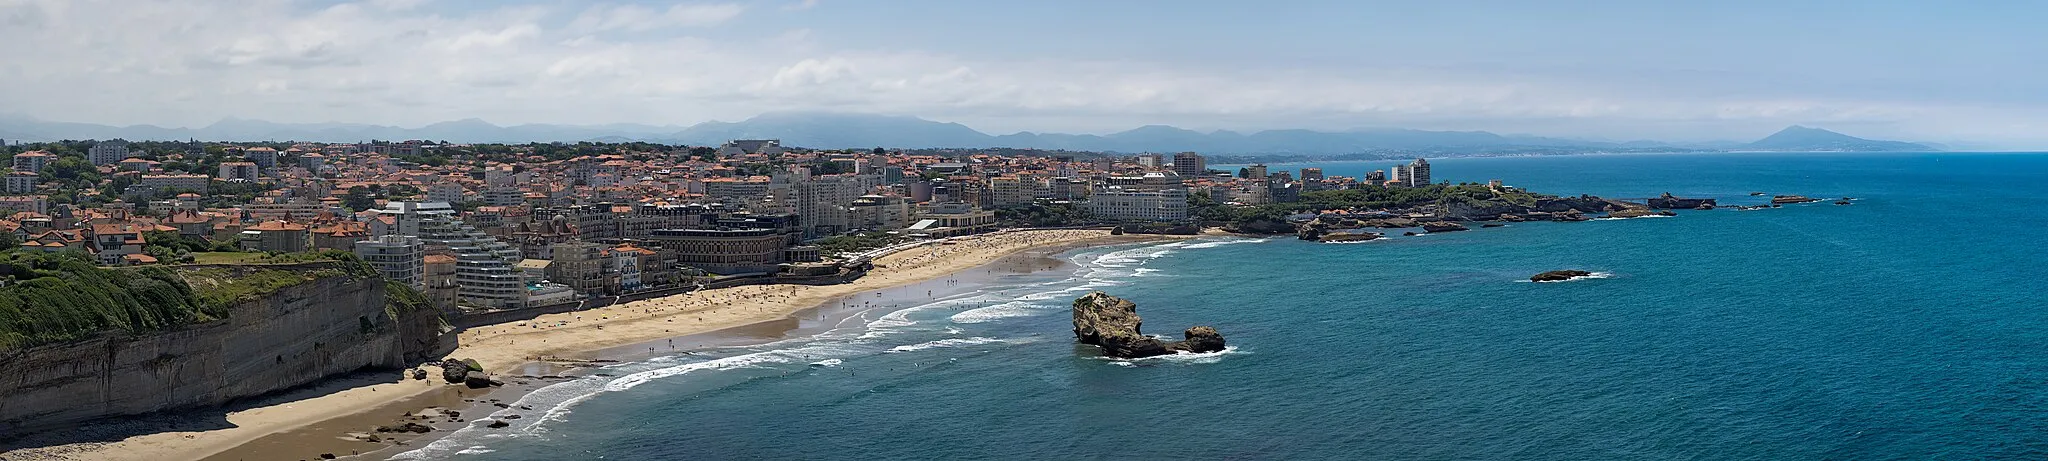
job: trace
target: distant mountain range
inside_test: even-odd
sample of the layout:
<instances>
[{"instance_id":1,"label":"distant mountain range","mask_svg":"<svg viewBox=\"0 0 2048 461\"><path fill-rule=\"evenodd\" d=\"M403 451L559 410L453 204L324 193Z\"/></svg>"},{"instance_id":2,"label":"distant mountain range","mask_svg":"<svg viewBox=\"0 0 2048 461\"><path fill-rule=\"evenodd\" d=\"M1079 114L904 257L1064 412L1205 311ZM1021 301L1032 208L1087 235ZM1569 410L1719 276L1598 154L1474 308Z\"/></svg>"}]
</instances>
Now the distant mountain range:
<instances>
[{"instance_id":1,"label":"distant mountain range","mask_svg":"<svg viewBox=\"0 0 2048 461\"><path fill-rule=\"evenodd\" d=\"M1610 142L1522 135L1501 135L1483 131L1435 131L1382 128L1341 131L1271 130L1248 133L1228 131L1202 132L1155 124L1103 136L1024 132L993 136L957 123L936 122L915 117L840 113L769 113L738 122L706 122L687 127L630 124L580 125L535 124L500 126L476 119L441 122L417 128L343 123L291 124L229 118L202 128L168 128L146 125L120 127L0 116L0 139L35 141L86 139L355 142L371 140L427 140L469 143L501 143L603 141L609 142L640 141L696 145L716 145L732 139L781 139L784 145L817 148L993 148L997 147L1111 152L1196 152L1226 154L1332 155L1379 151L1416 151L1438 153L1475 153L1526 150L1621 150L1930 151L1936 148L1920 144L1862 139L1825 130L1795 126L1753 143L1668 143L1652 141Z\"/></svg>"}]
</instances>

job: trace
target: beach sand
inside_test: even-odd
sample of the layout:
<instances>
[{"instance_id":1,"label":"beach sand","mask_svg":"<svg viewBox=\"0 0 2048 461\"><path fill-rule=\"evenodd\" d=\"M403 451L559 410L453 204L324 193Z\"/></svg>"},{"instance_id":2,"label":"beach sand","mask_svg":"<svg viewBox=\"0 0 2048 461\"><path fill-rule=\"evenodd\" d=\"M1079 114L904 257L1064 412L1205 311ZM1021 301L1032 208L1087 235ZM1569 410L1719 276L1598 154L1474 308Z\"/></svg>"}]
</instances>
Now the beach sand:
<instances>
[{"instance_id":1,"label":"beach sand","mask_svg":"<svg viewBox=\"0 0 2048 461\"><path fill-rule=\"evenodd\" d=\"M874 271L851 283L825 286L771 285L733 287L631 302L592 310L546 315L518 324L491 325L461 331L458 349L448 356L475 359L493 373L542 374L548 369L539 358L570 361L590 358L600 350L781 320L838 298L935 279L987 264L1009 255L1037 247L1073 247L1171 238L1151 235L1113 236L1102 230L1009 231L958 238L949 243L916 247L879 258ZM82 443L0 452L3 460L81 459L132 460L199 459L296 459L376 451L388 446L342 439L341 434L282 434L323 422L360 424L359 431L394 422L399 415L431 406L448 407L475 393L455 393L430 367L431 380L404 380L397 371L381 379L372 376L344 386L318 386L266 400L274 401L226 413L227 429L156 432L105 443Z\"/></svg>"}]
</instances>

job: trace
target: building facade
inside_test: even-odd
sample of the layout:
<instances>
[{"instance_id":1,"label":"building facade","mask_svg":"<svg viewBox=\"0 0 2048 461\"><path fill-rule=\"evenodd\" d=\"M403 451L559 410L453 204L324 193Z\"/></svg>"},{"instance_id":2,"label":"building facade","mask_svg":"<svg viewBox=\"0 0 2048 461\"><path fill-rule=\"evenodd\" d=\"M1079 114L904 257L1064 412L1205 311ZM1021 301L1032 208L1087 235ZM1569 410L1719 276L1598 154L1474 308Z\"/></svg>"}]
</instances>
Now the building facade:
<instances>
[{"instance_id":1,"label":"building facade","mask_svg":"<svg viewBox=\"0 0 2048 461\"><path fill-rule=\"evenodd\" d=\"M425 246L418 237L395 235L387 235L355 243L353 252L366 263L374 268L387 279L419 288L426 288L425 277L426 270L425 253Z\"/></svg>"}]
</instances>

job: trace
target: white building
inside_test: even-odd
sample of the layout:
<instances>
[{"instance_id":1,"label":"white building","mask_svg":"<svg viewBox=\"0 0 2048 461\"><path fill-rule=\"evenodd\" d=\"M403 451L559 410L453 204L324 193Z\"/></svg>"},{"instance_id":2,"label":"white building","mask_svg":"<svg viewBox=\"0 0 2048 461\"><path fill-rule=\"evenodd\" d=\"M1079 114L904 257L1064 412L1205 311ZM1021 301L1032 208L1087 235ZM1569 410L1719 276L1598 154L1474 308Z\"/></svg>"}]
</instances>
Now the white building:
<instances>
[{"instance_id":1,"label":"white building","mask_svg":"<svg viewBox=\"0 0 2048 461\"><path fill-rule=\"evenodd\" d=\"M12 171L5 178L5 192L11 194L24 194L34 191L39 179L39 175L35 173L26 171Z\"/></svg>"},{"instance_id":2,"label":"white building","mask_svg":"<svg viewBox=\"0 0 2048 461\"><path fill-rule=\"evenodd\" d=\"M529 289L524 276L514 266L523 259L519 249L501 242L456 218L456 211L446 202L392 202L380 213L395 216L395 226L387 231L394 235L417 237L432 252L448 252L457 259L457 298L464 302L490 308L519 308L529 306Z\"/></svg>"},{"instance_id":3,"label":"white building","mask_svg":"<svg viewBox=\"0 0 2048 461\"><path fill-rule=\"evenodd\" d=\"M96 143L89 149L88 159L94 166L113 164L130 157L131 153L127 143L120 141L105 141Z\"/></svg>"},{"instance_id":4,"label":"white building","mask_svg":"<svg viewBox=\"0 0 2048 461\"><path fill-rule=\"evenodd\" d=\"M426 192L429 201L434 202L460 203L467 201L469 191L460 184L450 181L444 181L430 186Z\"/></svg>"},{"instance_id":5,"label":"white building","mask_svg":"<svg viewBox=\"0 0 2048 461\"><path fill-rule=\"evenodd\" d=\"M155 193L160 193L172 191L192 192L205 194L211 181L210 177L204 175L184 174L166 174L162 175L142 175L135 186Z\"/></svg>"},{"instance_id":6,"label":"white building","mask_svg":"<svg viewBox=\"0 0 2048 461\"><path fill-rule=\"evenodd\" d=\"M56 156L45 151L30 151L13 156L13 163L14 169L19 170L37 173L41 173L45 167L56 160Z\"/></svg>"},{"instance_id":7,"label":"white building","mask_svg":"<svg viewBox=\"0 0 2048 461\"><path fill-rule=\"evenodd\" d=\"M374 268L387 279L419 288L424 287L422 276L424 269L425 246L419 238L411 236L393 235L386 235L358 242L354 246L355 253L365 262Z\"/></svg>"},{"instance_id":8,"label":"white building","mask_svg":"<svg viewBox=\"0 0 2048 461\"><path fill-rule=\"evenodd\" d=\"M219 166L218 178L224 181L242 180L251 181L255 181L259 179L259 169L258 164L251 162L223 162Z\"/></svg>"},{"instance_id":9,"label":"white building","mask_svg":"<svg viewBox=\"0 0 2048 461\"><path fill-rule=\"evenodd\" d=\"M1182 221L1188 218L1187 191L1179 187L1156 188L1128 188L1124 186L1107 186L1093 192L1087 203L1087 209L1096 218L1121 221Z\"/></svg>"},{"instance_id":10,"label":"white building","mask_svg":"<svg viewBox=\"0 0 2048 461\"><path fill-rule=\"evenodd\" d=\"M775 177L768 188L771 201L779 208L797 214L807 237L815 237L831 235L850 229L849 208L855 200L866 194L878 181L879 177L858 175L840 175L812 176L806 168L795 168L792 173Z\"/></svg>"}]
</instances>

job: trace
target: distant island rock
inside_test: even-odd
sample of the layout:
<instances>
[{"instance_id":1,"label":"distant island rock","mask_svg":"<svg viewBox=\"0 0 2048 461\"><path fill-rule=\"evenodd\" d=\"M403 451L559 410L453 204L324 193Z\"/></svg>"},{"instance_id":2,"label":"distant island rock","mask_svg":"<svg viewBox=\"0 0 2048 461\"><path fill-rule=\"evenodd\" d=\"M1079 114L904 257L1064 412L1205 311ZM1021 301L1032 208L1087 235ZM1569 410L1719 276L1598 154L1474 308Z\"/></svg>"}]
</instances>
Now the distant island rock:
<instances>
[{"instance_id":1,"label":"distant island rock","mask_svg":"<svg viewBox=\"0 0 2048 461\"><path fill-rule=\"evenodd\" d=\"M1581 270L1555 270L1534 275L1529 279L1533 282L1548 282L1565 281L1577 278L1593 276L1592 272Z\"/></svg>"},{"instance_id":2,"label":"distant island rock","mask_svg":"<svg viewBox=\"0 0 2048 461\"><path fill-rule=\"evenodd\" d=\"M1779 195L1772 198L1771 203L1775 205L1808 203L1820 201L1820 199L1797 195Z\"/></svg>"},{"instance_id":3,"label":"distant island rock","mask_svg":"<svg viewBox=\"0 0 2048 461\"><path fill-rule=\"evenodd\" d=\"M1906 142L1864 139L1827 130L1794 125L1762 139L1742 146L1744 150L1812 152L1824 151L1859 152L1885 151L1902 152L1928 152L1940 150L1926 145Z\"/></svg>"},{"instance_id":4,"label":"distant island rock","mask_svg":"<svg viewBox=\"0 0 2048 461\"><path fill-rule=\"evenodd\" d=\"M1121 358L1139 358L1172 354L1181 352L1200 353L1223 351L1225 347L1224 338L1213 327L1197 326L1184 330L1184 340L1176 342L1163 341L1146 336L1140 331L1142 321L1133 302L1100 292L1094 292L1074 300L1073 306L1073 328L1078 342L1101 347L1105 356Z\"/></svg>"}]
</instances>

